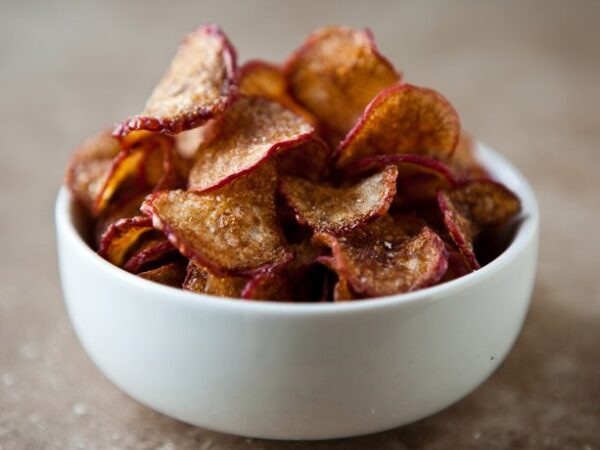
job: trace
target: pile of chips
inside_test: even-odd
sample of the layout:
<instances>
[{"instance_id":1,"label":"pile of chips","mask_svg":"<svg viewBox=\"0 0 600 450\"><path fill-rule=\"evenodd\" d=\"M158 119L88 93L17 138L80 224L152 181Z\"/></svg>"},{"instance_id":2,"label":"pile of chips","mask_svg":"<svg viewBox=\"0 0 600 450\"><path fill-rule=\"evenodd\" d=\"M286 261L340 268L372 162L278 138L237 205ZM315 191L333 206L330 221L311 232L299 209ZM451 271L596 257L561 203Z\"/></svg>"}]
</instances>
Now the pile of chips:
<instances>
[{"instance_id":1,"label":"pile of chips","mask_svg":"<svg viewBox=\"0 0 600 450\"><path fill-rule=\"evenodd\" d=\"M377 50L371 32L340 26L317 30L282 66L256 60L238 67L235 50L223 32L212 24L192 32L183 40L166 74L152 93L142 113L85 141L73 155L65 178L72 193L94 219L94 243L100 255L114 265L146 279L198 293L243 299L306 302L346 301L408 292L466 275L498 255L504 245L498 245L520 212L520 201L510 190L493 180L474 157L472 141L460 129L458 114L450 103L436 91L403 82L401 74Z\"/></svg>"}]
</instances>

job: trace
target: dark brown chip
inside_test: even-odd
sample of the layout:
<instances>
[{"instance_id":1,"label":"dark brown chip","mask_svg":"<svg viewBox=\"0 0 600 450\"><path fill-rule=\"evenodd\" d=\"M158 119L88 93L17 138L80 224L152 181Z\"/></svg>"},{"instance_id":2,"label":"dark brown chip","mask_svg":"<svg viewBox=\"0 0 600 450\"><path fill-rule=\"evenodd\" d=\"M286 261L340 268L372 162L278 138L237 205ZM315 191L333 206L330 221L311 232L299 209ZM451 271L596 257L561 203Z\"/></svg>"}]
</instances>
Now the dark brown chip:
<instances>
[{"instance_id":1,"label":"dark brown chip","mask_svg":"<svg viewBox=\"0 0 600 450\"><path fill-rule=\"evenodd\" d=\"M370 156L394 154L419 154L437 159L446 160L451 157L459 139L460 125L457 112L449 102L436 91L407 84L400 84L391 87L380 93L367 107L361 117L336 150L337 166L342 168L359 159Z\"/></svg>"},{"instance_id":2,"label":"dark brown chip","mask_svg":"<svg viewBox=\"0 0 600 450\"><path fill-rule=\"evenodd\" d=\"M341 26L333 26L318 30L309 36L307 40L291 57L285 65L284 71L289 83L292 96L304 107L313 114L329 128L343 134L351 128L371 99L383 89L399 81L400 76L390 63L377 50L372 33L368 30L358 30Z\"/></svg>"},{"instance_id":3,"label":"dark brown chip","mask_svg":"<svg viewBox=\"0 0 600 450\"><path fill-rule=\"evenodd\" d=\"M135 254L130 257L124 265L123 268L127 271L133 273L138 273L144 270L144 268L151 264L155 264L159 261L165 260L168 256L176 253L176 249L161 234L161 238L150 239L141 246L141 248L136 249Z\"/></svg>"},{"instance_id":4,"label":"dark brown chip","mask_svg":"<svg viewBox=\"0 0 600 450\"><path fill-rule=\"evenodd\" d=\"M186 274L185 264L180 263L170 263L154 269L139 273L137 276L152 281L165 285L179 288L181 287Z\"/></svg>"},{"instance_id":5,"label":"dark brown chip","mask_svg":"<svg viewBox=\"0 0 600 450\"><path fill-rule=\"evenodd\" d=\"M326 233L316 233L313 239L315 243L329 246L332 250L333 266L339 277L346 280L355 292L368 296L383 296L412 291L437 283L443 276L447 268L447 254L444 243L439 236L426 226L416 235L411 236L404 227L390 216L386 215L364 228L356 230L347 235L339 237Z\"/></svg>"},{"instance_id":6,"label":"dark brown chip","mask_svg":"<svg viewBox=\"0 0 600 450\"><path fill-rule=\"evenodd\" d=\"M258 97L242 97L225 114L217 137L199 149L189 177L189 189L202 192L217 188L254 169L276 152L298 145L311 139L314 133L314 128L302 118L273 101Z\"/></svg>"},{"instance_id":7,"label":"dark brown chip","mask_svg":"<svg viewBox=\"0 0 600 450\"><path fill-rule=\"evenodd\" d=\"M158 192L148 197L140 209L151 218L155 227L163 231L176 248L185 256L219 276L245 274L255 272L269 265L280 263L288 258L290 253L278 222L275 205L275 191L277 183L277 176L273 163L261 164L258 169L217 190L202 194L178 190Z\"/></svg>"},{"instance_id":8,"label":"dark brown chip","mask_svg":"<svg viewBox=\"0 0 600 450\"><path fill-rule=\"evenodd\" d=\"M102 237L100 242L99 255L120 268L125 262L132 248L144 234L153 231L151 219L147 217L137 216L136 217L121 219L110 225Z\"/></svg>"},{"instance_id":9,"label":"dark brown chip","mask_svg":"<svg viewBox=\"0 0 600 450\"><path fill-rule=\"evenodd\" d=\"M191 261L190 261L187 267L187 274L183 283L183 289L188 291L221 297L240 298L243 290L248 280L248 277L234 276L218 276L213 274L204 268Z\"/></svg>"},{"instance_id":10,"label":"dark brown chip","mask_svg":"<svg viewBox=\"0 0 600 450\"><path fill-rule=\"evenodd\" d=\"M216 25L207 25L199 28L184 38L167 72L152 93L142 114L128 119L116 128L114 132L115 136L124 136L135 130L148 130L156 132L176 133L199 126L209 119L222 113L235 97L237 91L236 86L237 77L236 52L224 33Z\"/></svg>"},{"instance_id":11,"label":"dark brown chip","mask_svg":"<svg viewBox=\"0 0 600 450\"><path fill-rule=\"evenodd\" d=\"M315 183L301 178L289 177L282 177L280 190L289 205L295 212L298 222L309 227L314 230L338 234L366 224L387 212L396 192L396 180L398 169L394 166L387 166L382 170L350 186L338 187Z\"/></svg>"}]
</instances>

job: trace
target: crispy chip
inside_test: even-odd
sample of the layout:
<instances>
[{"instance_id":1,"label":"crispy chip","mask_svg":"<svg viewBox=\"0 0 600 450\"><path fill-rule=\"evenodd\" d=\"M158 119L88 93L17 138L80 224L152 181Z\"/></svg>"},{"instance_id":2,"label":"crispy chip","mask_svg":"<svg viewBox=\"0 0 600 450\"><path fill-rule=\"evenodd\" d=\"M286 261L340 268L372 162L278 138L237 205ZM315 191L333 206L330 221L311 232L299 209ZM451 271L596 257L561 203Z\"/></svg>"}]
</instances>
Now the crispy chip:
<instances>
[{"instance_id":1,"label":"crispy chip","mask_svg":"<svg viewBox=\"0 0 600 450\"><path fill-rule=\"evenodd\" d=\"M140 215L140 207L147 193L140 193L134 192L126 195L116 201L112 202L107 208L100 213L96 219L95 236L96 246L99 247L102 236L106 231L110 225L116 222L120 219L129 218Z\"/></svg>"},{"instance_id":2,"label":"crispy chip","mask_svg":"<svg viewBox=\"0 0 600 450\"><path fill-rule=\"evenodd\" d=\"M504 186L496 182L488 180L468 182L451 191L439 191L438 196L438 203L444 218L444 222L451 237L466 260L470 270L477 270L480 266L475 254L474 247L475 240L484 227L502 224L516 215L521 210L520 201L517 196Z\"/></svg>"},{"instance_id":3,"label":"crispy chip","mask_svg":"<svg viewBox=\"0 0 600 450\"><path fill-rule=\"evenodd\" d=\"M241 293L241 298L251 300L282 301L292 301L294 298L294 288L288 274L281 271L268 270L263 272L258 273L251 278L246 284Z\"/></svg>"},{"instance_id":4,"label":"crispy chip","mask_svg":"<svg viewBox=\"0 0 600 450\"><path fill-rule=\"evenodd\" d=\"M347 27L339 26L320 29L309 36L307 40L291 57L285 65L284 71L289 83L292 96L303 106L329 128L343 134L351 128L369 102L383 89L399 81L400 76L389 62L378 52L372 34L369 30L357 30Z\"/></svg>"},{"instance_id":5,"label":"crispy chip","mask_svg":"<svg viewBox=\"0 0 600 450\"><path fill-rule=\"evenodd\" d=\"M148 241L143 243L140 248L136 250L135 254L129 258L123 267L126 271L133 273L138 273L144 270L149 265L163 260L167 257L175 252L177 250L162 236L159 238L149 239Z\"/></svg>"},{"instance_id":6,"label":"crispy chip","mask_svg":"<svg viewBox=\"0 0 600 450\"><path fill-rule=\"evenodd\" d=\"M186 274L185 265L180 263L170 263L154 269L139 273L138 276L145 279L169 286L176 287L181 287Z\"/></svg>"},{"instance_id":7,"label":"crispy chip","mask_svg":"<svg viewBox=\"0 0 600 450\"><path fill-rule=\"evenodd\" d=\"M304 120L275 102L259 97L242 97L225 113L219 135L212 141L198 150L195 163L189 175L189 189L201 192L219 187L254 169L274 153L286 148L295 146L311 139L315 129Z\"/></svg>"},{"instance_id":8,"label":"crispy chip","mask_svg":"<svg viewBox=\"0 0 600 450\"><path fill-rule=\"evenodd\" d=\"M126 260L132 247L137 243L141 236L153 230L151 219L141 216L136 217L121 219L110 225L102 237L98 254L115 265L121 267Z\"/></svg>"},{"instance_id":9,"label":"crispy chip","mask_svg":"<svg viewBox=\"0 0 600 450\"><path fill-rule=\"evenodd\" d=\"M183 285L183 289L193 292L222 297L240 298L243 290L248 280L248 277L234 276L218 276L213 274L204 268L191 261L190 261L187 267L187 273Z\"/></svg>"},{"instance_id":10,"label":"crispy chip","mask_svg":"<svg viewBox=\"0 0 600 450\"><path fill-rule=\"evenodd\" d=\"M458 114L449 102L436 91L407 84L400 84L388 88L375 97L367 107L361 117L336 150L337 167L344 167L352 162L367 156L395 154L417 154L443 160L450 158L458 142L460 127Z\"/></svg>"},{"instance_id":11,"label":"crispy chip","mask_svg":"<svg viewBox=\"0 0 600 450\"><path fill-rule=\"evenodd\" d=\"M314 181L318 181L324 178L328 173L332 152L331 148L322 139L315 137L309 141L289 149L287 149L277 154L279 173L283 175L287 175L299 177Z\"/></svg>"},{"instance_id":12,"label":"crispy chip","mask_svg":"<svg viewBox=\"0 0 600 450\"><path fill-rule=\"evenodd\" d=\"M147 130L161 132L176 133L196 127L223 112L233 99L237 91L236 87L237 71L235 50L223 32L216 25L207 25L199 28L184 38L166 74L153 91L141 115L128 119L115 129L114 136L124 136L135 130Z\"/></svg>"},{"instance_id":13,"label":"crispy chip","mask_svg":"<svg viewBox=\"0 0 600 450\"><path fill-rule=\"evenodd\" d=\"M475 145L474 141L470 135L463 131L461 131L460 137L454 153L450 161L450 165L456 175L460 180L464 181L489 178L489 175L487 171L477 160L475 156Z\"/></svg>"},{"instance_id":14,"label":"crispy chip","mask_svg":"<svg viewBox=\"0 0 600 450\"><path fill-rule=\"evenodd\" d=\"M343 187L335 187L323 184L318 184L300 178L290 177L282 177L280 189L288 204L294 209L298 222L315 230L338 234L366 224L387 212L396 192L396 180L398 169L394 166L387 166L382 170L352 185Z\"/></svg>"},{"instance_id":15,"label":"crispy chip","mask_svg":"<svg viewBox=\"0 0 600 450\"><path fill-rule=\"evenodd\" d=\"M352 291L348 283L347 279L343 278L338 275L338 278L333 288L332 297L334 302L338 302L345 301L354 300L358 298ZM318 257L317 261L332 271L336 273L335 262L334 257L324 255Z\"/></svg>"},{"instance_id":16,"label":"crispy chip","mask_svg":"<svg viewBox=\"0 0 600 450\"><path fill-rule=\"evenodd\" d=\"M89 138L82 143L75 151L69 163L65 181L73 195L79 202L85 206L88 211L94 212L97 199L103 188L109 175L113 163L113 159L118 155L121 150L119 143L116 139L112 137L109 130L104 130Z\"/></svg>"},{"instance_id":17,"label":"crispy chip","mask_svg":"<svg viewBox=\"0 0 600 450\"><path fill-rule=\"evenodd\" d=\"M202 194L178 190L158 192L148 197L141 208L144 213L151 216L155 227L162 230L181 253L219 276L242 274L259 270L267 265L275 264L289 257L290 252L287 248L275 211L275 193L277 178L273 164L267 163L261 165L258 169L217 190Z\"/></svg>"},{"instance_id":18,"label":"crispy chip","mask_svg":"<svg viewBox=\"0 0 600 450\"><path fill-rule=\"evenodd\" d=\"M339 237L326 233L315 233L314 243L328 245L332 250L334 267L339 277L346 280L357 293L369 296L381 296L407 292L432 285L439 281L447 269L447 255L444 243L439 236L426 226L416 235L412 236L403 228L401 223L395 222L391 216L386 215L364 228L356 230L347 235Z\"/></svg>"}]
</instances>

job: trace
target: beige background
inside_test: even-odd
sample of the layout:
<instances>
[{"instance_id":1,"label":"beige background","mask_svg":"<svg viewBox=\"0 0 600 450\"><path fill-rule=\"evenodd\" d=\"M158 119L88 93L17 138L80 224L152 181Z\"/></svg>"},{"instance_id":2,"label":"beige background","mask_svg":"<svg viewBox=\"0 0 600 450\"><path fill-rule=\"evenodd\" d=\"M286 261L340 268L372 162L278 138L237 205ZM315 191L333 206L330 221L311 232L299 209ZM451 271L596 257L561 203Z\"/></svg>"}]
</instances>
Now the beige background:
<instances>
[{"instance_id":1,"label":"beige background","mask_svg":"<svg viewBox=\"0 0 600 450\"><path fill-rule=\"evenodd\" d=\"M541 448L590 450L600 448L600 238L600 2L403 2L265 1L250 2L132 2L3 2L0 8L0 251L0 449L136 448L269 449ZM543 214L540 268L533 304L524 329L511 355L492 378L467 398L438 415L386 433L349 440L317 443L280 443L225 436L182 424L141 406L113 387L95 368L80 348L66 317L56 270L52 212L53 202L69 152L78 141L99 128L138 111L169 60L181 35L206 21L221 23L237 46L242 60L259 55L281 61L313 28L330 22L372 27L383 51L414 83L438 88L458 107L464 126L511 158L531 180L539 196Z\"/></svg>"}]
</instances>

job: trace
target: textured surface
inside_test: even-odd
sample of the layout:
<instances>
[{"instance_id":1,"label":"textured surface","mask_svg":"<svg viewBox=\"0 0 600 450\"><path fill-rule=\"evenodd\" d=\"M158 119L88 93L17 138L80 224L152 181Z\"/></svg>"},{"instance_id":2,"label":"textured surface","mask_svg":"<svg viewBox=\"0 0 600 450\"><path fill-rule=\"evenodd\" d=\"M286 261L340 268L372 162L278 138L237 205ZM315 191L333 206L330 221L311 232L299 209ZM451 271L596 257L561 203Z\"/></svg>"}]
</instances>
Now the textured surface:
<instances>
[{"instance_id":1,"label":"textured surface","mask_svg":"<svg viewBox=\"0 0 600 450\"><path fill-rule=\"evenodd\" d=\"M222 1L180 3L175 9L164 2L4 2L0 7L0 118L4 126L0 135L0 203L2 207L0 279L0 448L5 449L281 449L383 449L526 448L590 450L600 448L600 287L597 276L600 263L600 238L585 237L598 228L600 104L598 43L600 39L600 3L593 1L485 2L379 2L375 8L371 2L276 1L234 2ZM334 22L373 28L381 49L405 73L406 80L439 90L457 107L464 125L482 140L501 150L529 177L537 191L543 209L540 269L531 311L513 351L496 373L471 395L436 416L385 433L342 441L313 443L279 443L228 436L185 425L143 407L119 391L94 368L74 336L63 306L56 267L52 211L54 200L70 150L85 137L138 109L164 71L180 38L202 22L219 22L237 45L242 60L265 55L281 60L315 27Z\"/></svg>"}]
</instances>

